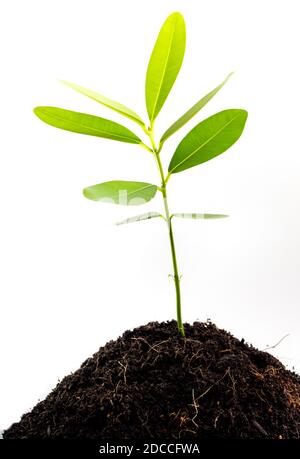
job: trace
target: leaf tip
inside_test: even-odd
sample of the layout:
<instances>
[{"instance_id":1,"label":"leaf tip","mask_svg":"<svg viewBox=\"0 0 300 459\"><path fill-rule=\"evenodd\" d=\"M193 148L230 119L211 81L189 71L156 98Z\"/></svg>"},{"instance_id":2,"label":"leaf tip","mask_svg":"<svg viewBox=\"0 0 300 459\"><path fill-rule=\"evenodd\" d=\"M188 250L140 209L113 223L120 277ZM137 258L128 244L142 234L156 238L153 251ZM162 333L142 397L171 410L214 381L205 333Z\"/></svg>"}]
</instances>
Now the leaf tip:
<instances>
[{"instance_id":1,"label":"leaf tip","mask_svg":"<svg viewBox=\"0 0 300 459\"><path fill-rule=\"evenodd\" d=\"M58 78L57 81L62 84L68 86L69 84L69 82L63 79Z\"/></svg>"},{"instance_id":2,"label":"leaf tip","mask_svg":"<svg viewBox=\"0 0 300 459\"><path fill-rule=\"evenodd\" d=\"M84 188L82 191L83 196L88 199L90 199L89 190L88 188Z\"/></svg>"},{"instance_id":3,"label":"leaf tip","mask_svg":"<svg viewBox=\"0 0 300 459\"><path fill-rule=\"evenodd\" d=\"M245 123L248 117L248 111L244 109L240 109L240 111L243 116L245 120Z\"/></svg>"},{"instance_id":4,"label":"leaf tip","mask_svg":"<svg viewBox=\"0 0 300 459\"><path fill-rule=\"evenodd\" d=\"M231 71L227 76L225 79L225 82L223 83L227 83L230 78L237 72L235 71Z\"/></svg>"},{"instance_id":5,"label":"leaf tip","mask_svg":"<svg viewBox=\"0 0 300 459\"><path fill-rule=\"evenodd\" d=\"M204 214L204 218L207 219L220 219L227 218L230 216L226 214Z\"/></svg>"},{"instance_id":6,"label":"leaf tip","mask_svg":"<svg viewBox=\"0 0 300 459\"><path fill-rule=\"evenodd\" d=\"M185 22L184 17L179 11L173 11L175 12L171 13L167 19L168 20L174 19L178 19L184 22Z\"/></svg>"},{"instance_id":7,"label":"leaf tip","mask_svg":"<svg viewBox=\"0 0 300 459\"><path fill-rule=\"evenodd\" d=\"M44 107L40 106L36 106L38 107L33 108L33 112L37 117L41 119L42 115L42 111Z\"/></svg>"}]
</instances>

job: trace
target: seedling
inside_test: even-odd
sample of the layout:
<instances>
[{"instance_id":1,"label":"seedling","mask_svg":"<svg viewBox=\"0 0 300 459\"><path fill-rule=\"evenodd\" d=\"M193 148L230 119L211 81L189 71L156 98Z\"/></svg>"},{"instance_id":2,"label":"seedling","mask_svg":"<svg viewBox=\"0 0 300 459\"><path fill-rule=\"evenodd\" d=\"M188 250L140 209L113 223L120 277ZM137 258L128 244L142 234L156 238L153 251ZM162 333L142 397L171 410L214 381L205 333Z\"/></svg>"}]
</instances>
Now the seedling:
<instances>
[{"instance_id":1,"label":"seedling","mask_svg":"<svg viewBox=\"0 0 300 459\"><path fill-rule=\"evenodd\" d=\"M197 114L218 92L226 83L230 75L218 86L202 98L168 128L157 144L154 133L154 124L168 96L180 70L185 52L186 36L184 19L180 13L176 12L168 17L160 31L148 64L145 89L146 105L150 123L146 124L138 114L129 108L102 95L78 85L63 81L64 84L84 95L130 119L137 124L144 132L148 141L144 142L137 135L127 128L113 121L96 116L48 106L41 106L34 109L35 114L43 121L50 125L65 130L139 145L152 155L157 165L160 178L160 186L144 182L128 181L111 181L84 188L83 193L86 198L96 201L104 201L127 205L140 205L153 199L157 192L161 193L164 205L164 215L157 212L150 212L123 220L119 224L130 223L159 217L165 220L168 231L174 272L173 277L176 293L177 322L180 335L185 335L182 319L181 306L180 278L177 261L173 229L173 218L214 219L228 216L221 214L186 213L171 213L168 206L167 186L172 175L186 170L210 160L224 152L238 140L242 133L247 117L247 111L240 109L229 109L216 113L198 124L181 140L174 153L166 174L161 161L161 153L166 141Z\"/></svg>"}]
</instances>

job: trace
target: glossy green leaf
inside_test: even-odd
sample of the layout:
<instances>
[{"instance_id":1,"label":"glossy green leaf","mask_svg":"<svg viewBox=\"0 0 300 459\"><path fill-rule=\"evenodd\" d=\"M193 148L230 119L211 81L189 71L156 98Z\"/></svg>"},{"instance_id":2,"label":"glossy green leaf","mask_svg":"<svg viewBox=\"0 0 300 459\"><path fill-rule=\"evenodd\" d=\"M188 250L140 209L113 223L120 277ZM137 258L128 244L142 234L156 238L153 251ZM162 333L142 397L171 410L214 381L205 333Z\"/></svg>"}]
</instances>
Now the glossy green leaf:
<instances>
[{"instance_id":1,"label":"glossy green leaf","mask_svg":"<svg viewBox=\"0 0 300 459\"><path fill-rule=\"evenodd\" d=\"M163 218L162 215L157 212L147 212L149 213L142 214L137 216L131 217L121 221L117 222L116 225L120 225L137 222L139 221L151 219L161 217Z\"/></svg>"},{"instance_id":2,"label":"glossy green leaf","mask_svg":"<svg viewBox=\"0 0 300 459\"><path fill-rule=\"evenodd\" d=\"M230 73L223 82L202 98L174 123L171 125L163 135L159 143L162 144L172 135L182 127L193 117L211 100L226 83L233 73Z\"/></svg>"},{"instance_id":3,"label":"glossy green leaf","mask_svg":"<svg viewBox=\"0 0 300 459\"><path fill-rule=\"evenodd\" d=\"M208 118L200 123L188 133L178 146L171 160L169 167L169 174L176 173L203 163L215 157L224 152L238 140L242 133L247 119L247 111L239 109L230 109L218 113Z\"/></svg>"},{"instance_id":4,"label":"glossy green leaf","mask_svg":"<svg viewBox=\"0 0 300 459\"><path fill-rule=\"evenodd\" d=\"M215 219L226 218L230 216L225 214L220 214L194 213L176 213L171 216L174 217L186 219Z\"/></svg>"},{"instance_id":5,"label":"glossy green leaf","mask_svg":"<svg viewBox=\"0 0 300 459\"><path fill-rule=\"evenodd\" d=\"M185 24L184 20L181 14L176 12L170 15L162 26L149 61L146 78L146 104L150 122L156 118L162 107L175 81L181 66L184 56L186 39Z\"/></svg>"},{"instance_id":6,"label":"glossy green leaf","mask_svg":"<svg viewBox=\"0 0 300 459\"><path fill-rule=\"evenodd\" d=\"M119 103L104 96L98 93L81 86L74 84L64 80L60 80L63 84L86 96L103 105L134 121L143 127L145 127L145 123L143 121L139 116L139 115L129 108L124 105Z\"/></svg>"},{"instance_id":7,"label":"glossy green leaf","mask_svg":"<svg viewBox=\"0 0 300 459\"><path fill-rule=\"evenodd\" d=\"M50 125L64 130L89 135L96 136L129 143L140 144L142 141L135 134L125 127L112 121L92 115L71 111L55 107L50 107L45 106L41 107L35 107L34 112L41 120Z\"/></svg>"},{"instance_id":8,"label":"glossy green leaf","mask_svg":"<svg viewBox=\"0 0 300 459\"><path fill-rule=\"evenodd\" d=\"M84 188L83 193L85 197L92 200L117 204L122 205L140 205L151 200L155 195L157 191L157 186L147 183L142 182L120 181L110 181Z\"/></svg>"}]
</instances>

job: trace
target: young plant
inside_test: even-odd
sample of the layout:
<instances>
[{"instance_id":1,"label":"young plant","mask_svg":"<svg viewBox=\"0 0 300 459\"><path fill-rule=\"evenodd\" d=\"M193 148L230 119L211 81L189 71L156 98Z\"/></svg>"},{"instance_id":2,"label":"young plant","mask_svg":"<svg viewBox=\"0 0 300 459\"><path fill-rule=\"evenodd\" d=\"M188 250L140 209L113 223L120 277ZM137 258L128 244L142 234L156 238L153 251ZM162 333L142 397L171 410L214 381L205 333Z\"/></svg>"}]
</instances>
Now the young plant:
<instances>
[{"instance_id":1,"label":"young plant","mask_svg":"<svg viewBox=\"0 0 300 459\"><path fill-rule=\"evenodd\" d=\"M34 109L35 114L43 121L50 125L65 130L139 145L152 155L157 165L160 178L160 186L144 182L126 181L111 181L84 188L83 193L86 198L96 201L105 201L128 205L139 205L152 200L158 191L162 194L164 206L164 216L157 212L151 212L126 219L118 224L129 223L159 217L163 218L167 225L174 273L173 277L176 293L177 322L180 335L185 336L182 319L181 306L180 277L178 267L173 230L173 218L214 219L228 216L221 214L185 213L171 213L168 206L167 186L172 175L208 161L224 152L236 142L241 135L247 118L247 111L240 109L229 109L216 113L198 124L181 140L174 153L166 174L161 161L162 149L167 139L187 123L203 108L226 83L230 75L219 85L202 98L167 129L157 144L154 135L154 124L172 88L181 67L185 51L186 35L184 18L176 11L168 17L160 31L148 64L145 89L146 101L149 123L146 124L138 114L129 108L98 93L72 83L61 81L67 86L128 118L140 126L148 138L149 143L144 143L137 135L127 128L113 121L96 116L55 107L41 106Z\"/></svg>"}]
</instances>

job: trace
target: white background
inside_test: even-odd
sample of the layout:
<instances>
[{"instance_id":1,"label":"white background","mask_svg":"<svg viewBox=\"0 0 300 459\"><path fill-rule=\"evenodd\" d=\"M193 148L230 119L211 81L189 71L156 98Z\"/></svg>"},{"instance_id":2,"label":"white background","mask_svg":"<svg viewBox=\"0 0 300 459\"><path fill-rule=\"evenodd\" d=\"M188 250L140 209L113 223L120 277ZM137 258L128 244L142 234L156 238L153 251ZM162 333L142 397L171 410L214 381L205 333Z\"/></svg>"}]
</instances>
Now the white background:
<instances>
[{"instance_id":1,"label":"white background","mask_svg":"<svg viewBox=\"0 0 300 459\"><path fill-rule=\"evenodd\" d=\"M168 240L163 221L154 220L121 227L114 226L115 221L141 212L162 210L160 195L142 208L115 207L84 200L81 188L110 179L138 180L158 183L157 171L152 156L137 146L69 133L46 126L32 114L35 105L52 105L95 114L118 121L140 134L138 126L58 83L60 77L88 87L126 104L145 117L144 82L147 63L159 29L167 16L177 10L184 14L187 26L187 50L181 73L157 121L157 137L181 114L234 70L234 77L197 117L166 143L162 158L166 168L178 141L201 119L226 108L246 108L249 112L249 119L243 136L231 150L210 162L174 176L169 183L170 206L173 211L215 212L228 213L232 216L224 221L174 221L182 284L184 321L209 318L219 326L263 349L290 334L273 352L290 368L300 369L299 301L300 225L299 78L299 1L181 0L148 1L130 0L50 0L11 1L1 3L0 35L1 47L1 166L0 170L1 266L1 365L0 426L6 428L48 393L64 375L77 369L82 361L111 339L115 339L127 329L156 320L175 319L175 305Z\"/></svg>"}]
</instances>

